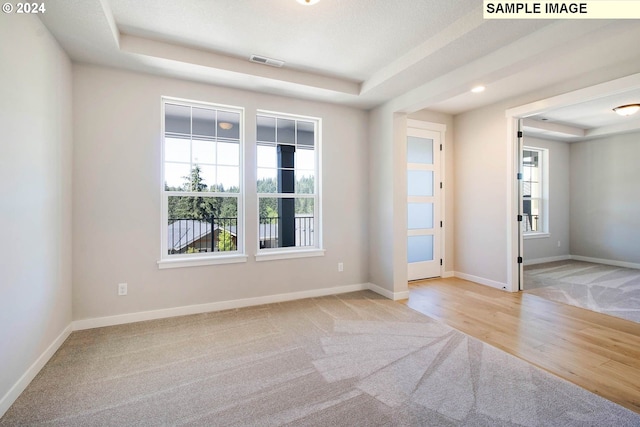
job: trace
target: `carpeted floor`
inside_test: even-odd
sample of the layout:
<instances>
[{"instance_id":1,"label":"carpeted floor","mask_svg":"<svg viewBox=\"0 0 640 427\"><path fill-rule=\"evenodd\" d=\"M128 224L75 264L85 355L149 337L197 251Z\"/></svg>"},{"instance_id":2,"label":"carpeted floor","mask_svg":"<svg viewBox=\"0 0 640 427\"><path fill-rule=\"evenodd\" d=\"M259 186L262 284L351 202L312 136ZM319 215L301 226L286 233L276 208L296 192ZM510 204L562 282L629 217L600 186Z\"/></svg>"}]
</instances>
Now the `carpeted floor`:
<instances>
[{"instance_id":1,"label":"carpeted floor","mask_svg":"<svg viewBox=\"0 0 640 427\"><path fill-rule=\"evenodd\" d=\"M526 292L551 300L630 320L636 322L640 322L640 270L571 260L527 266L524 269L524 288Z\"/></svg>"},{"instance_id":2,"label":"carpeted floor","mask_svg":"<svg viewBox=\"0 0 640 427\"><path fill-rule=\"evenodd\" d=\"M368 291L243 309L74 332L0 421L0 425L103 426L143 426L176 425L231 426L307 425L328 426L587 426L640 426L640 415L630 411L403 306Z\"/></svg>"}]
</instances>

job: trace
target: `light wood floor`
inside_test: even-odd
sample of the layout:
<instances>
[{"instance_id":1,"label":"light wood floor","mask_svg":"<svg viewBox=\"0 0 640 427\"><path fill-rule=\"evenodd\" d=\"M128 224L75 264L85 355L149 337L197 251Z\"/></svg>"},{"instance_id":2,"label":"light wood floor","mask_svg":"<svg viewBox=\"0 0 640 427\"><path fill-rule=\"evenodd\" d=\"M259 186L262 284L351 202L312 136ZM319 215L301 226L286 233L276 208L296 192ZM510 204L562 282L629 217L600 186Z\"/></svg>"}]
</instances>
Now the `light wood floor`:
<instances>
[{"instance_id":1,"label":"light wood floor","mask_svg":"<svg viewBox=\"0 0 640 427\"><path fill-rule=\"evenodd\" d=\"M410 297L405 303L410 307L465 333L516 356L547 371L634 411L640 413L640 324L547 300L524 293L509 293L456 278L444 279L433 279L410 283Z\"/></svg>"}]
</instances>

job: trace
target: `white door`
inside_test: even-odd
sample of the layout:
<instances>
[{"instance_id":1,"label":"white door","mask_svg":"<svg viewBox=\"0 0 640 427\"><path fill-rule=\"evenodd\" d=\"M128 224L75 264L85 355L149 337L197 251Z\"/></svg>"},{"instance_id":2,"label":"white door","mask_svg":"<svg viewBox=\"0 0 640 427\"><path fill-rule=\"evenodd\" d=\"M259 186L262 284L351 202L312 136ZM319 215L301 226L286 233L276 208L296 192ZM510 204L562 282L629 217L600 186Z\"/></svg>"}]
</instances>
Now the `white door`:
<instances>
[{"instance_id":1,"label":"white door","mask_svg":"<svg viewBox=\"0 0 640 427\"><path fill-rule=\"evenodd\" d=\"M413 280L441 276L440 237L440 194L441 190L440 169L440 132L413 128L407 128L407 170L408 220L407 241L408 279Z\"/></svg>"}]
</instances>

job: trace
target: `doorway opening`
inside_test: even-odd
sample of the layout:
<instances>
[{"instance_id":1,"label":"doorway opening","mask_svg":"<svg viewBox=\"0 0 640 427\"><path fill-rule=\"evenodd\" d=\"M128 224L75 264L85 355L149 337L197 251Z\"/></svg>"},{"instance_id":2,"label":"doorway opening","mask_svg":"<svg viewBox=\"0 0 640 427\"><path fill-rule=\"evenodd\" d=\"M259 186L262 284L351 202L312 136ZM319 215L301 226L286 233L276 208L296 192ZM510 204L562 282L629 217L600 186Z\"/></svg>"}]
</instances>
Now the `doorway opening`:
<instances>
[{"instance_id":1,"label":"doorway opening","mask_svg":"<svg viewBox=\"0 0 640 427\"><path fill-rule=\"evenodd\" d=\"M634 308L628 304L634 298L624 297L630 285L640 279L638 252L630 249L640 236L638 229L640 222L632 223L640 211L640 202L631 210L633 203L628 196L633 190L630 186L637 168L631 158L637 158L636 140L640 137L640 119L619 118L612 110L619 104L629 103L628 99L640 99L640 73L591 87L508 110L509 125L516 135L512 148L515 161L512 167L516 179L510 180L512 200L508 211L517 218L511 239L510 268L518 290L523 290L541 297L640 322L640 306ZM546 197L541 184L545 179L541 169L546 161L549 172L546 178L549 189ZM527 176L522 169L540 168L540 173L530 173L527 192ZM539 200L537 212L533 200ZM538 156L534 149L540 149Z\"/></svg>"}]
</instances>

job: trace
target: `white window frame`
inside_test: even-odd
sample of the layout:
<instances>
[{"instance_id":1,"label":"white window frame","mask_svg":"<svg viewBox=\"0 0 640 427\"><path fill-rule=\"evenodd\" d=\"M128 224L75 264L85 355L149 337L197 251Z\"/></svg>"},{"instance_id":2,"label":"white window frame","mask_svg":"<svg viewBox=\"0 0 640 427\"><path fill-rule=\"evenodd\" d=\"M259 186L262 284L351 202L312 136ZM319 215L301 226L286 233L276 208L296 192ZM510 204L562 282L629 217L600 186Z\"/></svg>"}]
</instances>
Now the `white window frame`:
<instances>
[{"instance_id":1,"label":"white window frame","mask_svg":"<svg viewBox=\"0 0 640 427\"><path fill-rule=\"evenodd\" d=\"M255 125L257 130L257 117L259 116L311 122L315 123L314 141L315 161L315 175L314 184L315 190L314 195L293 193L258 193L256 188L256 253L255 257L256 261L266 261L284 259L323 256L325 252L322 241L322 162L322 118L263 110L257 110ZM314 198L314 245L306 247L260 248L260 198L292 197L297 198ZM256 163L255 167L257 180L257 171L258 167L257 154L258 141L256 132Z\"/></svg>"},{"instance_id":2,"label":"white window frame","mask_svg":"<svg viewBox=\"0 0 640 427\"><path fill-rule=\"evenodd\" d=\"M246 262L248 257L245 253L245 217L244 213L245 181L244 173L245 117L245 110L241 107L163 96L161 100L161 168L160 184L161 198L161 252L157 267L161 269ZM165 190L165 104L171 104L212 109L240 113L239 134L239 193L169 191ZM223 197L236 197L237 203L236 250L232 251L185 254L168 254L168 200L170 196Z\"/></svg>"},{"instance_id":3,"label":"white window frame","mask_svg":"<svg viewBox=\"0 0 640 427\"><path fill-rule=\"evenodd\" d=\"M531 201L533 206L533 200L537 200L539 204L538 231L523 231L523 238L527 239L546 238L550 236L549 231L549 150L545 148L530 146L524 146L522 151L534 151L539 153L538 158L540 173L540 185L541 197L536 197L526 198ZM523 214L523 226L528 219ZM524 195L524 188L523 189L523 197Z\"/></svg>"}]
</instances>

